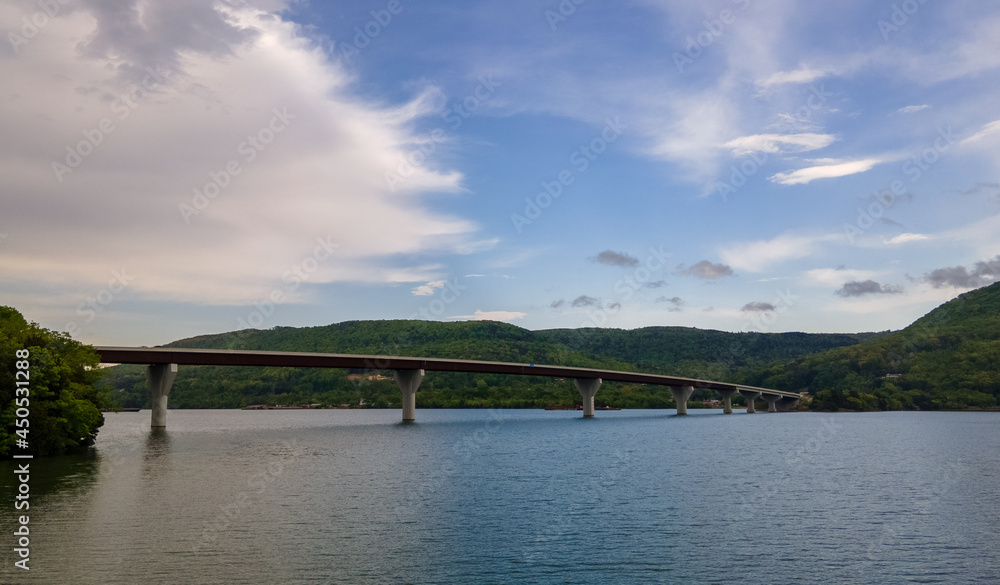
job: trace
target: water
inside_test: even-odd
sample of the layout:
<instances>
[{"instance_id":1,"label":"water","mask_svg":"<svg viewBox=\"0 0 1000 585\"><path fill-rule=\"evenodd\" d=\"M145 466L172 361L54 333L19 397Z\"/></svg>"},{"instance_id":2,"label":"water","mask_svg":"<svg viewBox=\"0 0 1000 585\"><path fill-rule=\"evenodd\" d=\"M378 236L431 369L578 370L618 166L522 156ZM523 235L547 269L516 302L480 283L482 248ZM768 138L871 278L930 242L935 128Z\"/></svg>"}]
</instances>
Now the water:
<instances>
[{"instance_id":1,"label":"water","mask_svg":"<svg viewBox=\"0 0 1000 585\"><path fill-rule=\"evenodd\" d=\"M1000 583L1000 413L742 414L723 416L717 411L693 411L689 417L671 417L672 411L601 412L591 421L572 411L417 410L418 424L401 426L398 410L327 411L169 411L167 433L149 433L149 412L109 414L93 454L31 462L31 573L13 569L13 536L7 536L0 582L60 584L289 583L293 584L376 583L984 583ZM10 461L0 467L5 502L13 502ZM4 534L12 534L15 514L12 503L0 516Z\"/></svg>"}]
</instances>

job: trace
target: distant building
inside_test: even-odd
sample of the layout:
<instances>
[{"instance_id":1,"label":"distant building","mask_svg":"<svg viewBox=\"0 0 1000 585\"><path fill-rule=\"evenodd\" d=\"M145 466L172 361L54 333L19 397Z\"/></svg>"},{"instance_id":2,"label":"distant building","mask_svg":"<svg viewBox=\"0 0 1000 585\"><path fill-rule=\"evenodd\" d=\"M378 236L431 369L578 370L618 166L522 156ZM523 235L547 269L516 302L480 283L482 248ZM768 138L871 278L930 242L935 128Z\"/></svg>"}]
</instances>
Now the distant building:
<instances>
[{"instance_id":1,"label":"distant building","mask_svg":"<svg viewBox=\"0 0 1000 585\"><path fill-rule=\"evenodd\" d=\"M350 381L372 381L387 380L391 378L379 374L373 373L368 373L366 374L349 374L346 378Z\"/></svg>"}]
</instances>

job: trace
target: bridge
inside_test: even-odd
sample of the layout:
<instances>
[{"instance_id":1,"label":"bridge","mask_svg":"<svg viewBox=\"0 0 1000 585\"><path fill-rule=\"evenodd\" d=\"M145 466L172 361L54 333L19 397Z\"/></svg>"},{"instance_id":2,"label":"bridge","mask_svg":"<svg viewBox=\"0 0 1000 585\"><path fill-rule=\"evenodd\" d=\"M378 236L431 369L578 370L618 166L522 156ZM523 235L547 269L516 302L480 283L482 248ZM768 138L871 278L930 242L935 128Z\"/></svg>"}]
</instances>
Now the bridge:
<instances>
[{"instance_id":1,"label":"bridge","mask_svg":"<svg viewBox=\"0 0 1000 585\"><path fill-rule=\"evenodd\" d=\"M165 427L169 393L180 365L303 367L379 370L393 370L402 395L402 420L409 423L415 421L415 395L426 371L500 374L538 376L572 380L582 397L584 418L592 418L594 414L594 397L603 381L658 385L668 387L676 403L678 415L687 415L687 402L696 387L718 391L722 399L725 414L732 414L731 398L738 392L746 398L748 413L755 413L754 400L760 396L768 402L768 412L777 412L779 403L787 405L796 403L802 396L798 393L720 382L642 373L561 366L486 361L370 355L236 350L127 347L95 347L104 364L146 364L152 401L151 427Z\"/></svg>"}]
</instances>

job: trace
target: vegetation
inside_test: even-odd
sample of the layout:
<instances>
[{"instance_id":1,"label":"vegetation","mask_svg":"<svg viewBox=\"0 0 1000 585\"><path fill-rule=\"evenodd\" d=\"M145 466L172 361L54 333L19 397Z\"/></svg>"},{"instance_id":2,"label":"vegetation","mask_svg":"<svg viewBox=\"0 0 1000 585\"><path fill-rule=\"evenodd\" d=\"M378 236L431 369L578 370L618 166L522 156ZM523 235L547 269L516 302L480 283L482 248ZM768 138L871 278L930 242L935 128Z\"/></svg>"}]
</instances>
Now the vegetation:
<instances>
[{"instance_id":1,"label":"vegetation","mask_svg":"<svg viewBox=\"0 0 1000 585\"><path fill-rule=\"evenodd\" d=\"M856 345L749 369L739 375L741 382L779 389L809 392L816 395L812 407L823 410L893 410L918 408L924 410L995 408L1000 402L1000 282L964 294L934 310L904 330Z\"/></svg>"},{"instance_id":2,"label":"vegetation","mask_svg":"<svg viewBox=\"0 0 1000 585\"><path fill-rule=\"evenodd\" d=\"M832 347L851 345L878 335L854 335L730 333L671 327L654 327L636 330L598 329L532 331L499 322L465 322L393 321L355 321L320 327L253 330L197 337L170 343L168 347L294 351L440 357L549 364L664 373L722 380L733 378L742 366L801 356ZM337 370L279 368L181 367L169 400L175 408L231 408L257 404L346 404L379 407L399 407L401 394L392 380L351 379L362 373ZM492 375L433 373L425 378L417 395L419 407L540 407L557 404L572 405L581 399L571 383L547 378ZM629 408L665 408L674 406L668 390L662 387L605 383L596 397L596 405ZM119 366L108 372L108 380L116 389L124 407L149 407L145 370L137 366ZM694 394L693 401L716 397L709 390Z\"/></svg>"},{"instance_id":3,"label":"vegetation","mask_svg":"<svg viewBox=\"0 0 1000 585\"><path fill-rule=\"evenodd\" d=\"M102 375L98 368L99 358L94 349L74 341L65 335L41 328L36 323L29 323L16 309L0 306L0 400L4 407L0 414L0 428L5 429L0 441L0 457L9 458L14 452L41 455L61 454L92 444L104 420L100 409L109 404L107 391L96 386ZM28 350L28 400L15 404L17 380L16 372L26 370L17 368L19 350ZM14 427L18 407L29 409L29 427ZM16 448L16 442L24 437L29 449ZM19 437L14 430L22 431L28 430Z\"/></svg>"}]
</instances>

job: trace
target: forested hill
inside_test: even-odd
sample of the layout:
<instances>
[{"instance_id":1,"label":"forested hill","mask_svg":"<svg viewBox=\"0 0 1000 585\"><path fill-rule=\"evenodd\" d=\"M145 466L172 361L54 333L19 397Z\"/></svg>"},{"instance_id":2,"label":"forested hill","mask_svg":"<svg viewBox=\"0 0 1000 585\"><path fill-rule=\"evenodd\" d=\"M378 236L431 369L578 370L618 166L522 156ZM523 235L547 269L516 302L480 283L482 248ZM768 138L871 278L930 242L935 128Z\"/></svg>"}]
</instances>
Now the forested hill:
<instances>
[{"instance_id":1,"label":"forested hill","mask_svg":"<svg viewBox=\"0 0 1000 585\"><path fill-rule=\"evenodd\" d=\"M818 351L855 344L876 334L859 335L730 333L674 327L654 327L635 330L597 329L533 331L500 322L439 322L404 320L352 321L325 326L300 328L283 327L200 336L169 343L168 347L294 351L438 357L536 363L652 372L720 380L732 380L740 367L796 358ZM348 381L349 372L338 370L291 370L276 368L240 368L182 367L171 394L171 406L181 408L242 407L249 404L342 403L391 406L399 402L398 391L392 383ZM539 406L551 403L573 403L578 397L570 384L545 379L436 373L423 381L417 403L423 406ZM671 403L662 389L606 385L597 400L623 407L657 407ZM148 402L143 369L132 365L112 368L108 378L124 406L145 406Z\"/></svg>"},{"instance_id":2,"label":"forested hill","mask_svg":"<svg viewBox=\"0 0 1000 585\"><path fill-rule=\"evenodd\" d=\"M244 349L438 357L533 363L641 371L711 379L724 379L743 367L789 360L839 347L849 346L888 334L733 333L682 327L650 327L633 330L593 328L530 331L510 324L490 321L448 322L388 320L384 321L351 321L327 326L302 328L279 327L269 330L248 330L179 340L165 347Z\"/></svg>"},{"instance_id":3,"label":"forested hill","mask_svg":"<svg viewBox=\"0 0 1000 585\"><path fill-rule=\"evenodd\" d=\"M1000 404L1000 282L966 293L939 307L901 331L856 345L753 369L744 373L740 382L787 390L806 391L816 394L817 407L829 410L843 409L864 410L990 408Z\"/></svg>"}]
</instances>

